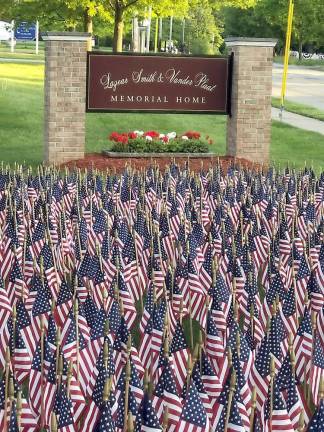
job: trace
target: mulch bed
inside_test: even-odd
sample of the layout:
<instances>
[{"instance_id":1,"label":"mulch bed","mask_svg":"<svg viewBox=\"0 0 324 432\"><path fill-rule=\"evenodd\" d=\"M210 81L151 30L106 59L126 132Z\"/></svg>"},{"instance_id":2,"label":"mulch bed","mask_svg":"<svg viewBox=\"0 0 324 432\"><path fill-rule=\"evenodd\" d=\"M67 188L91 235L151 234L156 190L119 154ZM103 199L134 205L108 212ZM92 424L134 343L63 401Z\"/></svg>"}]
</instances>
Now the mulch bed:
<instances>
[{"instance_id":1,"label":"mulch bed","mask_svg":"<svg viewBox=\"0 0 324 432\"><path fill-rule=\"evenodd\" d=\"M233 163L234 158L229 156L210 157L202 159L198 157L177 157L173 158L169 157L149 158L113 158L97 153L89 153L82 159L70 161L61 165L61 167L67 167L70 169L80 168L81 169L97 169L103 171L109 170L119 173L123 171L126 166L130 166L136 169L145 168L151 165L158 165L162 170L174 160L179 166L183 166L189 160L190 169L194 171L198 171L202 168L207 169L212 165L219 163L221 164L224 171L226 172L228 167ZM242 158L236 158L235 162L245 168L251 169L254 168L260 168L260 165Z\"/></svg>"}]
</instances>

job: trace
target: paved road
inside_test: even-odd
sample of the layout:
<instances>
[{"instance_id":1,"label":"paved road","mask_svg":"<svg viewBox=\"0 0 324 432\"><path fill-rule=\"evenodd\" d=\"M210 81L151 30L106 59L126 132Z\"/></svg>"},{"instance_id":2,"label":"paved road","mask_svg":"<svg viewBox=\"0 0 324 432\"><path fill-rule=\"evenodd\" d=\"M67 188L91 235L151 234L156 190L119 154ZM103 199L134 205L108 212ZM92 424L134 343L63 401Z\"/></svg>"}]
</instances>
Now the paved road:
<instances>
[{"instance_id":1,"label":"paved road","mask_svg":"<svg viewBox=\"0 0 324 432\"><path fill-rule=\"evenodd\" d=\"M291 101L313 106L320 109L324 110L324 71L318 71L300 66L291 65L288 70L288 74L286 95L286 99ZM280 97L283 66L278 64L274 64L273 71L273 96Z\"/></svg>"}]
</instances>

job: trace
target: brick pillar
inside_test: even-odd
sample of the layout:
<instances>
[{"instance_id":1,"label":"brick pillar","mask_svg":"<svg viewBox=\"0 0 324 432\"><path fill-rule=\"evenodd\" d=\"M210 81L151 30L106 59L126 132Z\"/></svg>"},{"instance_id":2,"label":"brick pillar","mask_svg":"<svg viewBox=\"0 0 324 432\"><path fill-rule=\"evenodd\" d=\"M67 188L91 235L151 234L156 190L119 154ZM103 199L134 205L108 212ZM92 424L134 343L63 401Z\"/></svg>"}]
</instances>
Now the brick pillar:
<instances>
[{"instance_id":1,"label":"brick pillar","mask_svg":"<svg viewBox=\"0 0 324 432\"><path fill-rule=\"evenodd\" d=\"M269 161L269 157L271 136L271 110L272 76L273 49L276 44L276 40L270 39L242 38L236 38L232 37L225 40L227 46L234 55L232 90L232 117L228 117L227 128L227 154L232 156L241 157L257 162L266 163Z\"/></svg>"},{"instance_id":2,"label":"brick pillar","mask_svg":"<svg viewBox=\"0 0 324 432\"><path fill-rule=\"evenodd\" d=\"M49 164L58 164L70 160L84 157L85 143L85 114L86 80L87 41L91 34L75 32L47 32L41 36L46 41L45 50L45 91L44 134L45 148L44 161Z\"/></svg>"}]
</instances>

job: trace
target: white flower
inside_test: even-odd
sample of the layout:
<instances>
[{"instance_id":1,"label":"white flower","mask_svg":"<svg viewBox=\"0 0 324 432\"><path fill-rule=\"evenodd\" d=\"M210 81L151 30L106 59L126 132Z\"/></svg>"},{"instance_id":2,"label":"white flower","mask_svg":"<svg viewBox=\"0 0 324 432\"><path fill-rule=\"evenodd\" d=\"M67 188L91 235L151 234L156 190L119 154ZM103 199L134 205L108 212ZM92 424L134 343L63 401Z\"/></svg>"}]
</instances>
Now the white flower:
<instances>
[{"instance_id":1,"label":"white flower","mask_svg":"<svg viewBox=\"0 0 324 432\"><path fill-rule=\"evenodd\" d=\"M159 139L163 139L165 136L165 134L160 134L159 137Z\"/></svg>"},{"instance_id":2,"label":"white flower","mask_svg":"<svg viewBox=\"0 0 324 432\"><path fill-rule=\"evenodd\" d=\"M144 131L136 131L138 130L134 131L134 132L137 136L141 136L140 137L144 135Z\"/></svg>"},{"instance_id":3,"label":"white flower","mask_svg":"<svg viewBox=\"0 0 324 432\"><path fill-rule=\"evenodd\" d=\"M176 136L176 132L171 132L167 134L167 137L170 139L174 139Z\"/></svg>"},{"instance_id":4,"label":"white flower","mask_svg":"<svg viewBox=\"0 0 324 432\"><path fill-rule=\"evenodd\" d=\"M184 134L181 138L184 140L189 140L189 138L185 135Z\"/></svg>"},{"instance_id":5,"label":"white flower","mask_svg":"<svg viewBox=\"0 0 324 432\"><path fill-rule=\"evenodd\" d=\"M145 140L152 141L152 137L150 136L146 136L145 138L147 139Z\"/></svg>"}]
</instances>

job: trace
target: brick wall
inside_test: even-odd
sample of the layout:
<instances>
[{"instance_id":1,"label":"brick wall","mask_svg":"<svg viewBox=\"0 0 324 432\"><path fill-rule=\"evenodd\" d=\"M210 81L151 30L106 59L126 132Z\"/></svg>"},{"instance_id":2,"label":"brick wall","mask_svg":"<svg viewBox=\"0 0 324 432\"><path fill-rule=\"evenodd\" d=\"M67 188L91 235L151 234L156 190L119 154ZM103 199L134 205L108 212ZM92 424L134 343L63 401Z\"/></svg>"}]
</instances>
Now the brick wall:
<instances>
[{"instance_id":1,"label":"brick wall","mask_svg":"<svg viewBox=\"0 0 324 432\"><path fill-rule=\"evenodd\" d=\"M46 41L45 52L45 110L44 114L45 128L45 150L44 161L49 164L58 164L70 160L84 157L85 141L85 112L86 82L87 34L81 34L82 40L78 40L75 33L70 34L49 32L43 36Z\"/></svg>"},{"instance_id":2,"label":"brick wall","mask_svg":"<svg viewBox=\"0 0 324 432\"><path fill-rule=\"evenodd\" d=\"M263 45L271 45L269 46L259 46L262 42L258 40L247 39L249 45L244 45L245 41L234 39L226 42L234 54L232 98L232 117L228 118L227 127L227 154L232 156L241 157L258 162L265 163L269 161L271 134L271 109L272 75L273 48L276 41L265 41Z\"/></svg>"}]
</instances>

